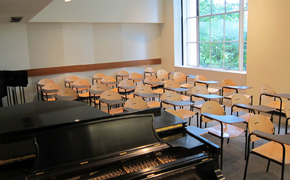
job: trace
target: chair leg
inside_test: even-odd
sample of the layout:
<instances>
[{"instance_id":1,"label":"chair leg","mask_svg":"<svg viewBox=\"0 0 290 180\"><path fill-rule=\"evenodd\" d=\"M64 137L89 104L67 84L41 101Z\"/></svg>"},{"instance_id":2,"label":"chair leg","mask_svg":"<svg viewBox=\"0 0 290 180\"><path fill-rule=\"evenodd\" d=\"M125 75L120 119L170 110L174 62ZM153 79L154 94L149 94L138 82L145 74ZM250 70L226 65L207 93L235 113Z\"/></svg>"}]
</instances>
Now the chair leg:
<instances>
[{"instance_id":1,"label":"chair leg","mask_svg":"<svg viewBox=\"0 0 290 180\"><path fill-rule=\"evenodd\" d=\"M267 168L266 172L268 172L270 164L270 162L272 161L268 160Z\"/></svg>"},{"instance_id":2,"label":"chair leg","mask_svg":"<svg viewBox=\"0 0 290 180\"><path fill-rule=\"evenodd\" d=\"M189 127L191 124L191 116L189 119Z\"/></svg>"},{"instance_id":3,"label":"chair leg","mask_svg":"<svg viewBox=\"0 0 290 180\"><path fill-rule=\"evenodd\" d=\"M249 159L250 153L250 141L249 140L251 139L248 139L248 142L247 149L248 147L247 151L246 164L244 174L244 176L243 180L246 180L247 171Z\"/></svg>"},{"instance_id":4,"label":"chair leg","mask_svg":"<svg viewBox=\"0 0 290 180\"><path fill-rule=\"evenodd\" d=\"M227 144L229 144L229 142L230 138L227 139Z\"/></svg>"}]
</instances>

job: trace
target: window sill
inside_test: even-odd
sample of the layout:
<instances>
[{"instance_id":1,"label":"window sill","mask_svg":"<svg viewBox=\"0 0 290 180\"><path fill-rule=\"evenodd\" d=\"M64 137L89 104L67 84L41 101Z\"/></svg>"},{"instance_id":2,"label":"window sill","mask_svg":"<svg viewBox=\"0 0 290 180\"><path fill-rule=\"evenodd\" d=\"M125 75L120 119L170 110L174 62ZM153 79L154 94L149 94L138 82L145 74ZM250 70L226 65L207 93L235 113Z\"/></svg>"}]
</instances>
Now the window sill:
<instances>
[{"instance_id":1,"label":"window sill","mask_svg":"<svg viewBox=\"0 0 290 180\"><path fill-rule=\"evenodd\" d=\"M183 68L194 69L203 70L207 71L218 72L230 73L239 74L247 74L247 73L246 71L242 71L228 70L221 69L207 68L202 67L186 66L174 66L177 67Z\"/></svg>"}]
</instances>

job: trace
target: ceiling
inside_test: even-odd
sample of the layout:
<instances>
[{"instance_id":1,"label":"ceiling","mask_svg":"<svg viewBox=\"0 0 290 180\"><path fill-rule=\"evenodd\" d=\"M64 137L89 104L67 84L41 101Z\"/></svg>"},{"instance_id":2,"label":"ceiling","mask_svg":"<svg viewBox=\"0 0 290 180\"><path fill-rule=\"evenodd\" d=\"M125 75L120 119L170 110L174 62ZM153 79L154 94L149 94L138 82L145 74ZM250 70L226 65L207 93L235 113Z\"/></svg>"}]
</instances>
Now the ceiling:
<instances>
[{"instance_id":1,"label":"ceiling","mask_svg":"<svg viewBox=\"0 0 290 180\"><path fill-rule=\"evenodd\" d=\"M54 0L0 0L0 23L10 23L10 17L23 17L23 19L18 23L26 23L38 13L51 2Z\"/></svg>"}]
</instances>

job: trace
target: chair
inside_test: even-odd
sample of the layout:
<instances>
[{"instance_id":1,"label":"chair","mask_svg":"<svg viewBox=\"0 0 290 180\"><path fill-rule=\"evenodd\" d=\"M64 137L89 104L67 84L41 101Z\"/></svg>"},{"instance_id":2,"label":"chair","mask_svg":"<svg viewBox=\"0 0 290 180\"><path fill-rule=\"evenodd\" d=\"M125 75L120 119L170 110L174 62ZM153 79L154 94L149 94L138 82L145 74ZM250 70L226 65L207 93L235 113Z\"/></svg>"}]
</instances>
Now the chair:
<instances>
[{"instance_id":1,"label":"chair","mask_svg":"<svg viewBox=\"0 0 290 180\"><path fill-rule=\"evenodd\" d=\"M90 106L92 101L93 102L96 108L97 105L99 105L99 98L101 95L101 93L107 90L109 90L109 87L104 84L99 83L95 83L97 84L92 85L90 89L89 90L90 102Z\"/></svg>"},{"instance_id":2,"label":"chair","mask_svg":"<svg viewBox=\"0 0 290 180\"><path fill-rule=\"evenodd\" d=\"M69 87L70 88L72 83L76 80L79 79L77 76L67 76L69 77L65 78L64 83L64 87Z\"/></svg>"},{"instance_id":3,"label":"chair","mask_svg":"<svg viewBox=\"0 0 290 180\"><path fill-rule=\"evenodd\" d=\"M90 88L90 84L87 80L83 79L78 79L74 81L72 85L73 88L77 93L79 97L79 99L87 99L87 103L88 101L88 100L90 97L88 90Z\"/></svg>"},{"instance_id":4,"label":"chair","mask_svg":"<svg viewBox=\"0 0 290 180\"><path fill-rule=\"evenodd\" d=\"M255 116L251 117L248 123L249 132L250 134L248 138L248 151L247 158L244 175L244 180L246 179L248 165L250 154L255 154L261 157L268 159L268 163L266 171L268 172L270 164L271 161L276 163L282 166L281 179L283 180L284 178L284 172L285 164L290 164L290 142L289 135L275 135L273 134L275 130L273 125L269 118L263 115L253 115ZM258 140L261 139L271 141L253 149L250 152L250 143Z\"/></svg>"},{"instance_id":5,"label":"chair","mask_svg":"<svg viewBox=\"0 0 290 180\"><path fill-rule=\"evenodd\" d=\"M157 78L162 81L168 80L169 78L169 74L166 70L162 69L159 69L157 72Z\"/></svg>"},{"instance_id":6,"label":"chair","mask_svg":"<svg viewBox=\"0 0 290 180\"><path fill-rule=\"evenodd\" d=\"M134 72L130 74L129 77L129 78L131 81L132 79L137 86L138 82L143 82L143 78L141 74Z\"/></svg>"},{"instance_id":7,"label":"chair","mask_svg":"<svg viewBox=\"0 0 290 180\"><path fill-rule=\"evenodd\" d=\"M214 101L207 101L203 103L201 107L201 114L204 113L208 113L216 115L225 115L225 112L222 106L218 103ZM207 123L213 121L209 119L204 117L205 118L200 118L200 128L202 128L202 121L205 122L205 126L207 129ZM217 128L220 129L220 127Z\"/></svg>"},{"instance_id":8,"label":"chair","mask_svg":"<svg viewBox=\"0 0 290 180\"><path fill-rule=\"evenodd\" d=\"M210 94L214 94L221 91L219 90L221 89L215 88L213 88L207 87L207 89ZM205 76L201 75L196 75L194 79L194 81L200 80L203 81L207 81L207 78ZM205 84L200 83L196 83L196 86L205 86Z\"/></svg>"},{"instance_id":9,"label":"chair","mask_svg":"<svg viewBox=\"0 0 290 180\"><path fill-rule=\"evenodd\" d=\"M127 71L121 70L117 72L116 75L116 81L119 82L121 80L127 79L129 75L129 73Z\"/></svg>"},{"instance_id":10,"label":"chair","mask_svg":"<svg viewBox=\"0 0 290 180\"><path fill-rule=\"evenodd\" d=\"M129 108L138 110L139 109L144 109L148 108L148 106L146 102L147 101L145 101L140 97L133 97L135 98L131 98L126 101L124 105L124 108Z\"/></svg>"},{"instance_id":11,"label":"chair","mask_svg":"<svg viewBox=\"0 0 290 180\"><path fill-rule=\"evenodd\" d=\"M180 72L175 72L173 75L173 81L175 81L179 83L181 83L181 85L179 85L183 88L185 88L189 89L195 85L191 84L188 84L187 81L187 77L184 73ZM184 82L186 83L183 83Z\"/></svg>"},{"instance_id":12,"label":"chair","mask_svg":"<svg viewBox=\"0 0 290 180\"><path fill-rule=\"evenodd\" d=\"M182 101L182 99L181 95L175 92L171 91L166 91L161 97L162 100L177 101ZM183 105L180 109L176 110L178 112L182 114L183 118L184 119L189 118L189 126L191 123L191 119L196 113L197 117L197 123L198 121L198 113L196 112L191 111L192 109L192 107L190 107L190 110L184 109L183 110ZM160 107L165 108L169 108L165 106L167 104L161 104L162 106ZM174 111L176 109L175 105L174 107Z\"/></svg>"},{"instance_id":13,"label":"chair","mask_svg":"<svg viewBox=\"0 0 290 180\"><path fill-rule=\"evenodd\" d=\"M236 84L233 80L229 79L224 79L222 82L222 97L223 95L225 99L227 99L231 100L233 95L235 94L227 95L223 94L225 93L231 93L235 91L237 94L238 92L238 91L234 89L225 88L224 86L236 86ZM253 96L251 95L244 95L249 99L251 99L251 106L252 104L252 103L253 99L252 101Z\"/></svg>"},{"instance_id":14,"label":"chair","mask_svg":"<svg viewBox=\"0 0 290 180\"><path fill-rule=\"evenodd\" d=\"M57 84L53 82L52 82L45 84L42 88L41 90L42 94L42 100L47 101L54 101L55 99L56 98L52 95L58 94L56 93L61 89L60 85Z\"/></svg>"},{"instance_id":15,"label":"chair","mask_svg":"<svg viewBox=\"0 0 290 180\"><path fill-rule=\"evenodd\" d=\"M105 84L111 89L112 89L116 86L117 82L116 84L116 79L110 76L106 76L101 79L101 83ZM116 91L117 93L117 89L116 87Z\"/></svg>"},{"instance_id":16,"label":"chair","mask_svg":"<svg viewBox=\"0 0 290 180\"><path fill-rule=\"evenodd\" d=\"M92 85L94 85L94 82L99 83L99 82L102 78L106 76L105 74L101 73L98 73L94 74L94 75L92 79Z\"/></svg>"},{"instance_id":17,"label":"chair","mask_svg":"<svg viewBox=\"0 0 290 180\"><path fill-rule=\"evenodd\" d=\"M283 108L285 107L286 103L284 103L283 104L281 96L280 98L274 97L270 95L265 95L262 93L271 93L276 94L275 89L268 85L261 85L260 88L260 94L259 105L262 105L274 108L278 111L276 111L279 115L278 134L280 133L281 117L281 115L285 113L284 109ZM279 101L275 101L278 99L279 99Z\"/></svg>"},{"instance_id":18,"label":"chair","mask_svg":"<svg viewBox=\"0 0 290 180\"><path fill-rule=\"evenodd\" d=\"M124 88L121 87L136 87L133 81L134 80L125 79L121 81L120 81L118 85L118 93L121 94L125 94L121 96L126 99L131 98L133 98L133 94L129 95L127 95L135 90L135 88L130 89Z\"/></svg>"},{"instance_id":19,"label":"chair","mask_svg":"<svg viewBox=\"0 0 290 180\"><path fill-rule=\"evenodd\" d=\"M182 88L181 86L178 82L170 80L167 80L164 85L165 90L167 88ZM190 100L190 97L185 95L181 95L183 101L187 101ZM187 90L185 91L184 92L187 93L185 92L189 89L184 88L184 90ZM182 94L182 91L180 91L181 92Z\"/></svg>"},{"instance_id":20,"label":"chair","mask_svg":"<svg viewBox=\"0 0 290 180\"><path fill-rule=\"evenodd\" d=\"M154 93L152 89L150 87L143 84L139 85L138 85L135 90L134 93L146 94L151 94L153 95ZM147 100L147 104L149 108L158 107L160 107L160 102L156 101L155 101L154 97L156 96L152 96L151 98L150 97L148 102ZM144 95L143 99L145 100L146 95L145 97ZM135 94L133 95L136 96ZM150 99L152 98L152 100Z\"/></svg>"},{"instance_id":21,"label":"chair","mask_svg":"<svg viewBox=\"0 0 290 180\"><path fill-rule=\"evenodd\" d=\"M153 88L153 93L158 94L159 96L159 100L160 98L160 97L164 92L163 86L165 85L161 82L154 76L147 76L144 80L144 84L151 86L152 90ZM150 84L155 82L158 83L162 83L163 85L157 84Z\"/></svg>"},{"instance_id":22,"label":"chair","mask_svg":"<svg viewBox=\"0 0 290 180\"><path fill-rule=\"evenodd\" d=\"M104 112L108 112L110 114L115 114L122 113L123 111L123 105L125 102L122 97L119 93L112 90L105 90L101 95L99 101L99 108L101 111L101 104L103 103L107 104L107 110L103 110ZM113 105L116 105L117 107L113 109L112 108ZM119 106L121 103L122 107L119 107Z\"/></svg>"},{"instance_id":23,"label":"chair","mask_svg":"<svg viewBox=\"0 0 290 180\"><path fill-rule=\"evenodd\" d=\"M148 73L149 75L150 76L156 76L156 71L151 67L147 67L146 69L145 67L144 74L144 79L147 75Z\"/></svg>"},{"instance_id":24,"label":"chair","mask_svg":"<svg viewBox=\"0 0 290 180\"><path fill-rule=\"evenodd\" d=\"M57 93L56 98L56 100L65 101L72 101L78 99L78 95L76 91L70 88L64 88L60 89Z\"/></svg>"},{"instance_id":25,"label":"chair","mask_svg":"<svg viewBox=\"0 0 290 180\"><path fill-rule=\"evenodd\" d=\"M53 83L54 81L50 79L42 79L36 84L37 90L37 92L38 102L40 98L38 97L40 96L42 98L42 94L41 90L44 85L48 83ZM42 100L44 99L40 99Z\"/></svg>"}]
</instances>

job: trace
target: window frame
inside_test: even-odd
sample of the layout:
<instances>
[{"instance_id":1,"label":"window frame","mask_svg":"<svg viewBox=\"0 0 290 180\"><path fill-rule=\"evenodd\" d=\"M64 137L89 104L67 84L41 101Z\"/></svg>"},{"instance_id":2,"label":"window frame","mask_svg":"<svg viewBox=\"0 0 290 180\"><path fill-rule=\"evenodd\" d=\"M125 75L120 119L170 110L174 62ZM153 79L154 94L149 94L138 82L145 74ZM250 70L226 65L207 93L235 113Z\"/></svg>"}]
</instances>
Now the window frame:
<instances>
[{"instance_id":1,"label":"window frame","mask_svg":"<svg viewBox=\"0 0 290 180\"><path fill-rule=\"evenodd\" d=\"M213 3L212 5L213 0L211 0L210 14L203 15L199 16L199 0L196 0L196 16L188 16L187 8L187 4L186 4L188 0L181 0L181 5L182 11L181 9L182 29L182 65L185 66L210 69L211 70L234 71L247 71L244 67L244 48L245 42L247 45L247 40L248 39L244 40L244 12L249 10L245 6L245 2L248 2L248 0L239 0L239 10L231 11L226 13L226 0L224 0L225 4L225 12L221 13L212 14L213 8ZM210 18L213 16L217 16L219 15L223 15L223 41L212 41L211 28L212 28L211 23L211 19L210 22L209 29L210 41L202 42L199 38L199 22L200 18L208 17ZM209 43L210 59L211 57L211 43L223 43L223 63L222 68L208 67L200 66L200 43ZM225 25L226 27L225 18L226 14L232 14L234 13L239 13L239 37L238 41L225 41L225 30L226 32ZM238 42L239 44L238 51L239 49L238 60L238 70L229 69L225 69L225 53L226 55L225 46L226 43L231 43L233 42ZM193 42L189 41L188 36L188 19L193 19L196 18L196 25L195 29L196 33L195 34L196 42L192 41ZM195 56L194 55L195 62L189 65L189 44L195 44Z\"/></svg>"}]
</instances>

